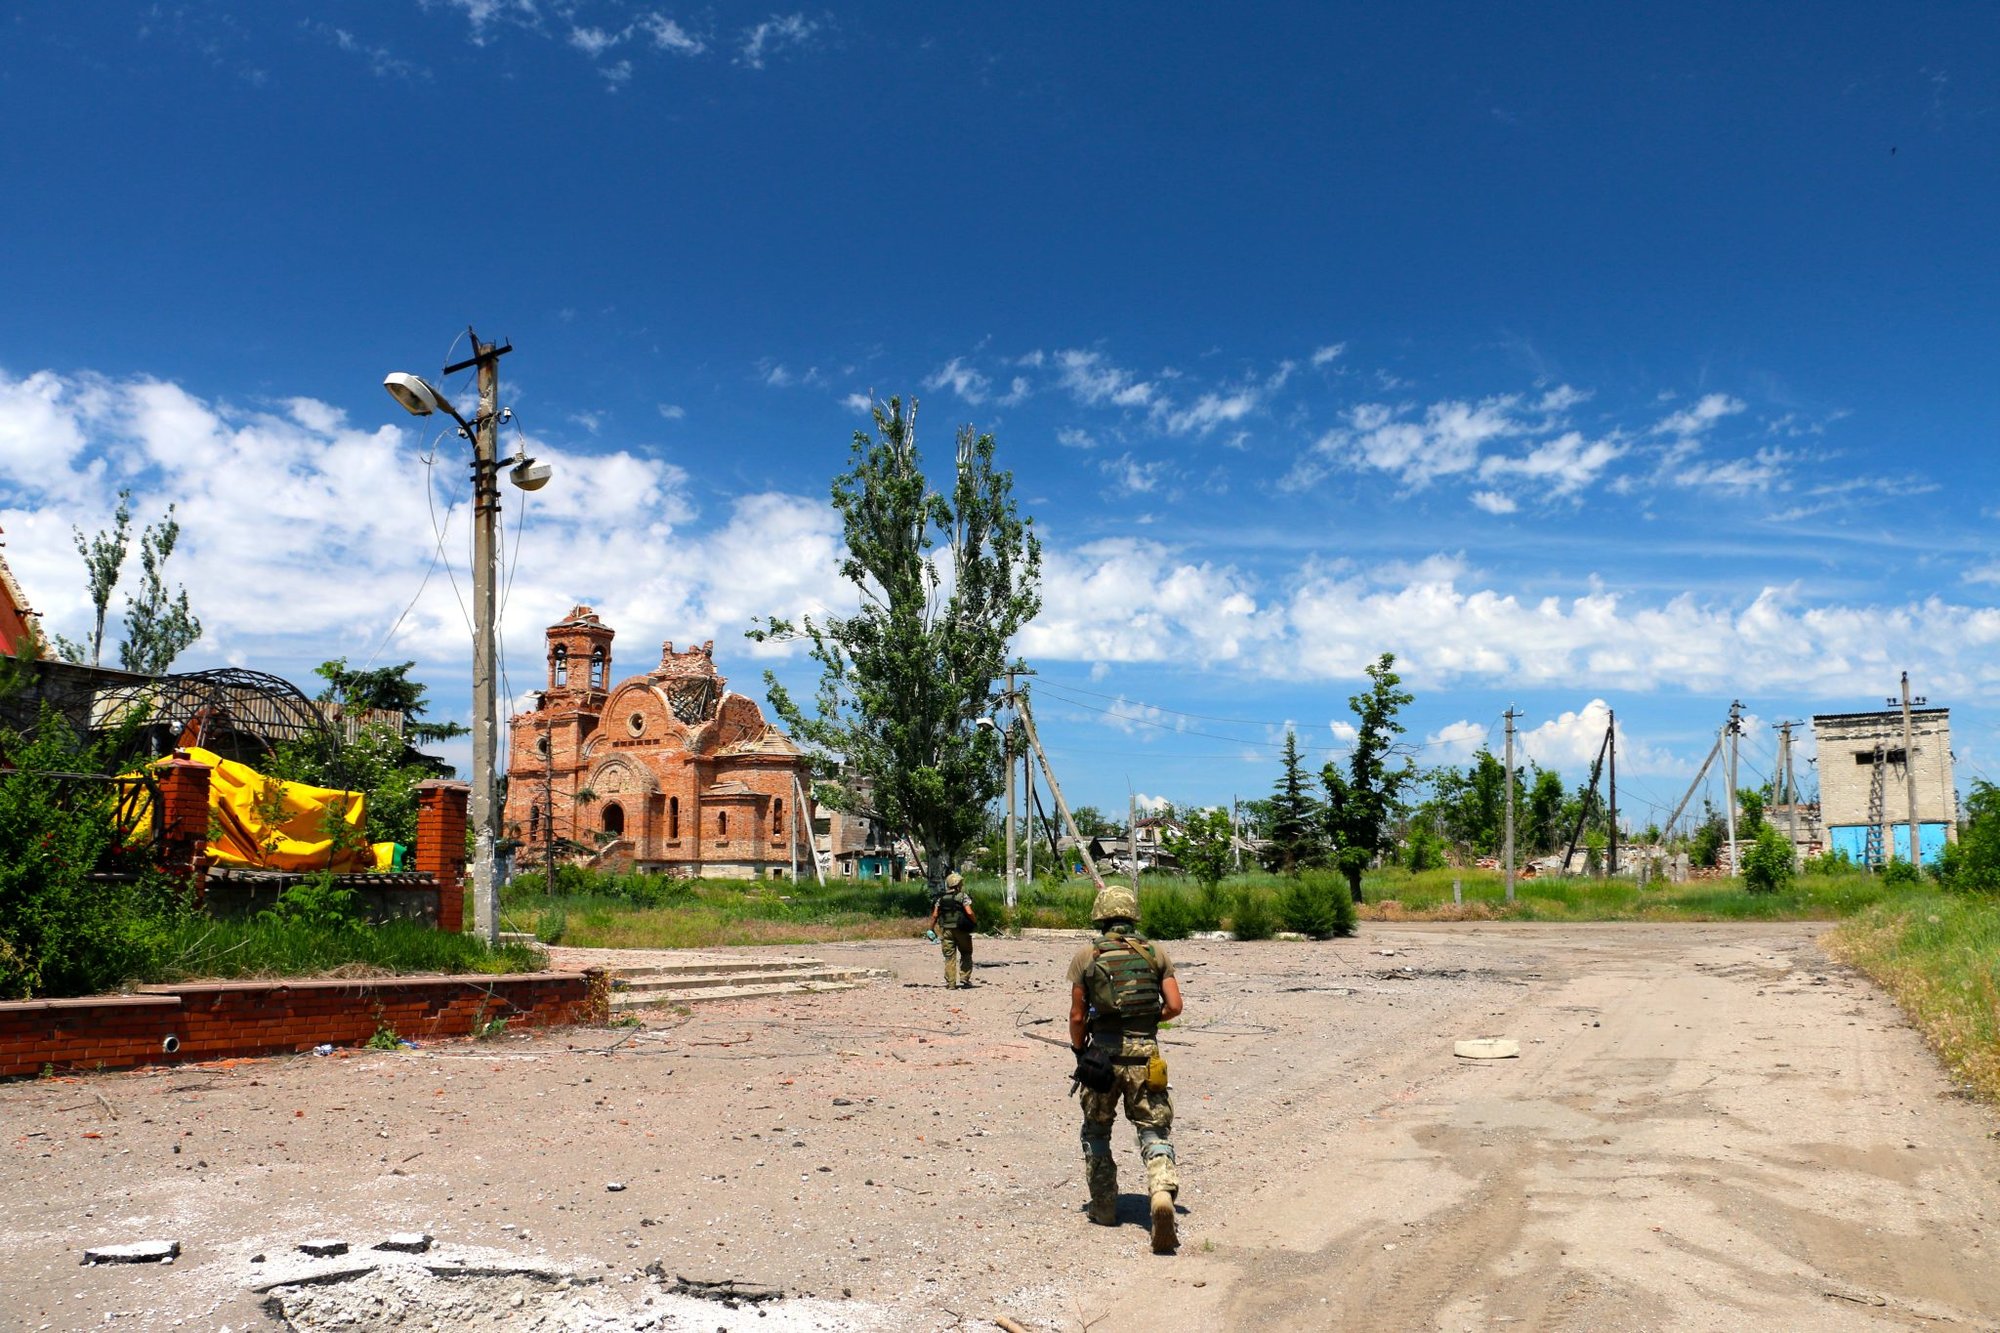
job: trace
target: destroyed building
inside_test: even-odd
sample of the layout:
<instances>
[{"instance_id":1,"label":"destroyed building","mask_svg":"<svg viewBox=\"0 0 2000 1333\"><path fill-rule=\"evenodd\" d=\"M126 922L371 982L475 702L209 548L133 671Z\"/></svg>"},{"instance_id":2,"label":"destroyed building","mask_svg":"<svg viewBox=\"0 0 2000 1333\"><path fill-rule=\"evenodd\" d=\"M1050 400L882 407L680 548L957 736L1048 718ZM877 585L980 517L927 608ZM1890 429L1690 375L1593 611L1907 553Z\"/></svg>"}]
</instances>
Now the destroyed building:
<instances>
[{"instance_id":1,"label":"destroyed building","mask_svg":"<svg viewBox=\"0 0 2000 1333\"><path fill-rule=\"evenodd\" d=\"M1957 810L1950 740L1948 708L1913 708L1909 713L1907 740L1902 710L1816 715L1811 719L1817 746L1821 818L1828 848L1864 865L1883 865L1890 859L1910 860L1909 831L1914 797L1921 864L1934 863L1947 841L1956 841Z\"/></svg>"},{"instance_id":2,"label":"destroyed building","mask_svg":"<svg viewBox=\"0 0 2000 1333\"><path fill-rule=\"evenodd\" d=\"M756 701L729 691L714 664L712 641L682 652L665 643L657 667L612 684L612 630L586 605L547 629L547 679L532 708L511 718L504 833L518 844L516 864L577 861L607 868L708 877L753 878L810 875L814 851L810 776L800 748L764 717Z\"/></svg>"}]
</instances>

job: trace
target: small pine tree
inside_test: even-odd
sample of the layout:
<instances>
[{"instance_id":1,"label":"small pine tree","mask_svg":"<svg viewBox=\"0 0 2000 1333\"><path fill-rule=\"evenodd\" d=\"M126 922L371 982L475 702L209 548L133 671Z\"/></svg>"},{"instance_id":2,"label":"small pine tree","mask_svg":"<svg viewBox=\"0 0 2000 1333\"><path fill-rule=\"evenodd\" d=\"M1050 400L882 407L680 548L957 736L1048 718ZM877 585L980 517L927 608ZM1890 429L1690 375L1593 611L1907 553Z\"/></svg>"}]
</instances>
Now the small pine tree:
<instances>
[{"instance_id":1,"label":"small pine tree","mask_svg":"<svg viewBox=\"0 0 2000 1333\"><path fill-rule=\"evenodd\" d=\"M1358 922L1352 897L1343 879L1327 873L1307 873L1286 886L1278 901L1278 916L1286 928L1316 940L1350 936L1355 933Z\"/></svg>"},{"instance_id":2,"label":"small pine tree","mask_svg":"<svg viewBox=\"0 0 2000 1333\"><path fill-rule=\"evenodd\" d=\"M1237 891L1230 925L1235 938L1240 941L1269 940L1275 933L1278 925L1277 919L1268 896L1256 887L1245 885Z\"/></svg>"}]
</instances>

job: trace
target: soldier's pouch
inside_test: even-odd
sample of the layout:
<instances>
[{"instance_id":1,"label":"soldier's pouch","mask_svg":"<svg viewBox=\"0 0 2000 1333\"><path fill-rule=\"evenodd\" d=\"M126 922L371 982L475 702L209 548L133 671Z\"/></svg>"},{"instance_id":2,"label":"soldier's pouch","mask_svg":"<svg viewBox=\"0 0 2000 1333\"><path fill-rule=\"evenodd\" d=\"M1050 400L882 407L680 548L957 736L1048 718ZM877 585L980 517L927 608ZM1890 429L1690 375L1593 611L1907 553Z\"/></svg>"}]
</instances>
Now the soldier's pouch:
<instances>
[{"instance_id":1,"label":"soldier's pouch","mask_svg":"<svg viewBox=\"0 0 2000 1333\"><path fill-rule=\"evenodd\" d=\"M1149 1058L1147 1065L1146 1087L1152 1092L1157 1093L1166 1091L1169 1084L1168 1064L1163 1056L1156 1053Z\"/></svg>"},{"instance_id":2,"label":"soldier's pouch","mask_svg":"<svg viewBox=\"0 0 2000 1333\"><path fill-rule=\"evenodd\" d=\"M1110 1052L1095 1046L1091 1046L1078 1053L1075 1077L1083 1086L1095 1092L1109 1092L1116 1084L1116 1073Z\"/></svg>"}]
</instances>

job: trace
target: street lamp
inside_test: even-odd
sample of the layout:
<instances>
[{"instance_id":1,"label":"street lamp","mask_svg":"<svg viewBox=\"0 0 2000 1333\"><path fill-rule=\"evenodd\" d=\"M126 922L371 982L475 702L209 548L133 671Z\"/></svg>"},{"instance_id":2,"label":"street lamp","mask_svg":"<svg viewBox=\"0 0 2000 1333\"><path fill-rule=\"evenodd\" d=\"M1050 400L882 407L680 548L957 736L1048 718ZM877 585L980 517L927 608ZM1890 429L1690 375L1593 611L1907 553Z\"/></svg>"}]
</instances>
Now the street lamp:
<instances>
[{"instance_id":1,"label":"street lamp","mask_svg":"<svg viewBox=\"0 0 2000 1333\"><path fill-rule=\"evenodd\" d=\"M474 832L472 871L476 933L489 945L498 944L499 918L495 862L497 813L495 664L497 660L497 519L499 508L497 433L503 415L498 405L498 358L512 350L511 345L484 343L468 328L474 356L444 368L445 375L477 367L479 401L475 418L469 423L440 392L419 376L398 371L385 376L384 387L408 412L423 417L441 411L452 418L473 446L472 472L474 497L473 611L474 625L471 815ZM549 480L549 466L519 456L509 476L522 490L537 490Z\"/></svg>"}]
</instances>

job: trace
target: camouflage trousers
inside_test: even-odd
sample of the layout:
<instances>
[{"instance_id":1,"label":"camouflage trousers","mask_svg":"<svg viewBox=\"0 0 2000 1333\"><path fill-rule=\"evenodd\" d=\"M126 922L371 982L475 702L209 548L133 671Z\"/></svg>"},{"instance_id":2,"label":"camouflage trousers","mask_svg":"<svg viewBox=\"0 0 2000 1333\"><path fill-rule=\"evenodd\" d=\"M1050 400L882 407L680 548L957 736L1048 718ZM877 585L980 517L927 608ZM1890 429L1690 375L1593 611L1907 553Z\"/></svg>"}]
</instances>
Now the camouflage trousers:
<instances>
[{"instance_id":1,"label":"camouflage trousers","mask_svg":"<svg viewBox=\"0 0 2000 1333\"><path fill-rule=\"evenodd\" d=\"M944 966L945 985L949 988L959 986L962 971L964 983L970 985L972 978L972 947L973 933L970 928L947 929L939 928L938 935Z\"/></svg>"},{"instance_id":2,"label":"camouflage trousers","mask_svg":"<svg viewBox=\"0 0 2000 1333\"><path fill-rule=\"evenodd\" d=\"M1080 1136L1086 1166L1087 1180L1093 1200L1116 1198L1117 1173L1110 1140L1120 1104L1134 1127L1147 1177L1147 1192L1177 1194L1179 1184L1176 1160L1170 1137L1173 1115L1169 1091L1153 1091L1146 1086L1147 1066L1142 1059L1158 1052L1152 1039L1127 1037L1120 1052L1121 1059L1132 1062L1114 1064L1116 1083L1103 1093L1080 1087L1079 1094L1084 1118Z\"/></svg>"}]
</instances>

